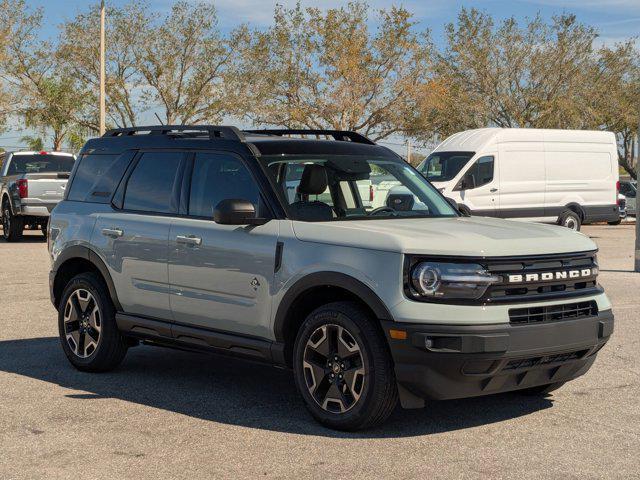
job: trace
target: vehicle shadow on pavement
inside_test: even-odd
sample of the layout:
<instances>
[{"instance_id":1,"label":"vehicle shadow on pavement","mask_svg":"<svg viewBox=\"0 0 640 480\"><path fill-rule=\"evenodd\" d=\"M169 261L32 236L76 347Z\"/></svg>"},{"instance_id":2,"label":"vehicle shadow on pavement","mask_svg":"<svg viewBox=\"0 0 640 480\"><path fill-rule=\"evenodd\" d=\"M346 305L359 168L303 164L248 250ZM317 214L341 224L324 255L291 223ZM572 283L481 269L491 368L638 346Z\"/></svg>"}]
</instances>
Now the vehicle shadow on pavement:
<instances>
[{"instance_id":1,"label":"vehicle shadow on pavement","mask_svg":"<svg viewBox=\"0 0 640 480\"><path fill-rule=\"evenodd\" d=\"M83 393L65 394L70 398L82 401L92 401L103 398L115 398L209 421L275 431L341 438L387 438L419 436L462 429L499 422L526 415L551 407L553 402L548 398L519 396L506 394L471 399L429 403L425 409L415 410L397 409L386 423L376 429L353 433L336 432L325 428L316 423L308 413L296 391L291 372L264 365L219 355L201 354L144 346L132 348L121 366L113 372L98 374L83 373L74 369L65 358L57 337L0 341L0 371L16 374L59 385L67 389L79 390Z\"/></svg>"}]
</instances>

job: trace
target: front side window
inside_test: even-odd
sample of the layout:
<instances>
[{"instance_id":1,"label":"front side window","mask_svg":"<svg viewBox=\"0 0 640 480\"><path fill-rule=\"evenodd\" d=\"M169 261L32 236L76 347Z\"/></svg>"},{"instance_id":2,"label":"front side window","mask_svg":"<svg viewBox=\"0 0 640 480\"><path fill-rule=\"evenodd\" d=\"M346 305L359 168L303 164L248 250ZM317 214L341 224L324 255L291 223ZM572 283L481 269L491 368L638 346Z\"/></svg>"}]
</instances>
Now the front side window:
<instances>
[{"instance_id":1,"label":"front side window","mask_svg":"<svg viewBox=\"0 0 640 480\"><path fill-rule=\"evenodd\" d=\"M471 189L480 187L488 184L492 182L494 177L494 156L485 156L478 159L469 169L464 175L458 188L461 189Z\"/></svg>"},{"instance_id":2,"label":"front side window","mask_svg":"<svg viewBox=\"0 0 640 480\"><path fill-rule=\"evenodd\" d=\"M442 182L449 181L456 177L461 170L465 167L474 154L474 152L437 152L430 154L428 158L419 165L418 170L429 180L433 182Z\"/></svg>"},{"instance_id":3,"label":"front side window","mask_svg":"<svg viewBox=\"0 0 640 480\"><path fill-rule=\"evenodd\" d=\"M184 154L177 152L147 152L142 155L130 176L127 185L124 198L124 209L131 210L159 213L176 213L178 209L178 202L176 192L178 192L181 179L178 174L184 158Z\"/></svg>"},{"instance_id":4,"label":"front side window","mask_svg":"<svg viewBox=\"0 0 640 480\"><path fill-rule=\"evenodd\" d=\"M239 199L246 200L252 203L258 216L262 216L264 212L260 199L260 190L245 165L238 159L234 157L212 153L197 153L195 157L191 185L189 205L189 215L203 217L212 218L214 209L220 201L227 199Z\"/></svg>"},{"instance_id":5,"label":"front side window","mask_svg":"<svg viewBox=\"0 0 640 480\"><path fill-rule=\"evenodd\" d=\"M457 216L456 212L442 196L415 170L402 160L383 157L369 157L361 155L292 155L288 156L264 156L260 158L278 187L278 193L288 206L289 215L294 219L306 221L333 221L363 219L377 219L395 217L432 217Z\"/></svg>"}]
</instances>

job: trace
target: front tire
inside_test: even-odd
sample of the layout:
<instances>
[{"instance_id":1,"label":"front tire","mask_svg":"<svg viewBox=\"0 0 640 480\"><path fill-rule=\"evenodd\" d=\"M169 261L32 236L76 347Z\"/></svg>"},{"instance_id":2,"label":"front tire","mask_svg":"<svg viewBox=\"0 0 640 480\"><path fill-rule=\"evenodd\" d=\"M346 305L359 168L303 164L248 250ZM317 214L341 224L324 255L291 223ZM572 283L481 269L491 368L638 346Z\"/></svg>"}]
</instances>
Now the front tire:
<instances>
[{"instance_id":1,"label":"front tire","mask_svg":"<svg viewBox=\"0 0 640 480\"><path fill-rule=\"evenodd\" d=\"M6 202L3 206L3 213L2 217L3 227L3 238L8 242L14 242L19 241L22 239L24 227L24 220L22 217L16 216L12 213L10 205Z\"/></svg>"},{"instance_id":2,"label":"front tire","mask_svg":"<svg viewBox=\"0 0 640 480\"><path fill-rule=\"evenodd\" d=\"M332 429L351 431L367 428L383 423L397 405L398 395L393 365L385 339L371 317L354 302L336 302L316 309L306 318L297 336L294 351L294 373L297 387L314 419Z\"/></svg>"},{"instance_id":3,"label":"front tire","mask_svg":"<svg viewBox=\"0 0 640 480\"><path fill-rule=\"evenodd\" d=\"M115 309L109 296L108 290L102 279L96 273L83 273L76 276L67 284L58 307L59 313L58 317L59 335L63 350L71 364L78 370L92 372L103 372L113 369L121 363L127 351L127 344L124 338L118 330L115 318Z\"/></svg>"}]
</instances>

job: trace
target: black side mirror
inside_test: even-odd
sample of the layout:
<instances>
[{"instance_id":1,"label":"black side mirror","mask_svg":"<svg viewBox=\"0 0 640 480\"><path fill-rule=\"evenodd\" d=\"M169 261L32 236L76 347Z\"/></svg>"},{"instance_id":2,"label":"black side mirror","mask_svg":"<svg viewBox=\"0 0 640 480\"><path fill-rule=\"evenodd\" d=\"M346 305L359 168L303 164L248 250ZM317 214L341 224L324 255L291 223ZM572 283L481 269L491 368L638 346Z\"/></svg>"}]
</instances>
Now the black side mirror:
<instances>
[{"instance_id":1,"label":"black side mirror","mask_svg":"<svg viewBox=\"0 0 640 480\"><path fill-rule=\"evenodd\" d=\"M445 197L446 199L457 212L466 217L470 216L470 215L466 209L467 208L461 208L457 201L449 197Z\"/></svg>"},{"instance_id":2,"label":"black side mirror","mask_svg":"<svg viewBox=\"0 0 640 480\"><path fill-rule=\"evenodd\" d=\"M257 218L255 209L252 203L243 199L226 199L219 202L214 209L214 221L219 224L226 225L263 225L269 220L265 218Z\"/></svg>"}]
</instances>

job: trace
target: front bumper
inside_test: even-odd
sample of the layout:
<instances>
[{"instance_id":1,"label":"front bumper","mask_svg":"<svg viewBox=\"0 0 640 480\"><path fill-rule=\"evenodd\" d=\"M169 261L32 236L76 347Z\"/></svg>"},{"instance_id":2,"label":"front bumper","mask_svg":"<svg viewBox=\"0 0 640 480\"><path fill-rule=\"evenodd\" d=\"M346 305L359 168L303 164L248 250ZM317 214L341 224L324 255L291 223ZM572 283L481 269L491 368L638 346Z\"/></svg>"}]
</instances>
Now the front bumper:
<instances>
[{"instance_id":1,"label":"front bumper","mask_svg":"<svg viewBox=\"0 0 640 480\"><path fill-rule=\"evenodd\" d=\"M457 326L408 324L390 321L382 322L395 365L396 377L399 385L411 395L418 398L441 399L463 398L504 392L571 380L585 373L593 364L598 350L606 343L613 331L614 319L611 310L606 310L593 317L536 324L518 325L491 325ZM400 340L390 338L389 329L407 331L406 339Z\"/></svg>"}]
</instances>

